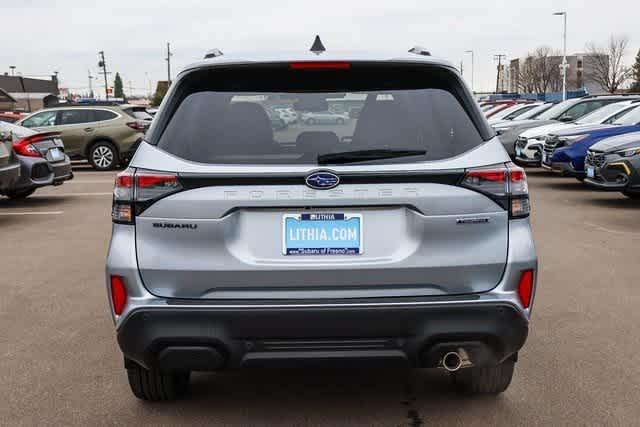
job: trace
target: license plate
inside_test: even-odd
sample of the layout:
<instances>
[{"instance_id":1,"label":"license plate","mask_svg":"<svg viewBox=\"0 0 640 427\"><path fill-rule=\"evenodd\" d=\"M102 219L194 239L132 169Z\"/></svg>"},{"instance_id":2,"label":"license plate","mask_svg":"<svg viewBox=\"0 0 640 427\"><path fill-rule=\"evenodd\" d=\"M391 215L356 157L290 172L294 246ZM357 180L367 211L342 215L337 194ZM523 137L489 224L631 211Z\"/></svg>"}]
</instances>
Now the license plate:
<instances>
[{"instance_id":1,"label":"license plate","mask_svg":"<svg viewBox=\"0 0 640 427\"><path fill-rule=\"evenodd\" d=\"M521 149L520 147L516 147L515 152L516 150L516 156L520 157L522 153Z\"/></svg>"},{"instance_id":2,"label":"license plate","mask_svg":"<svg viewBox=\"0 0 640 427\"><path fill-rule=\"evenodd\" d=\"M588 179L589 178L594 178L595 176L595 169L592 167L587 167L587 171L586 171Z\"/></svg>"},{"instance_id":3,"label":"license plate","mask_svg":"<svg viewBox=\"0 0 640 427\"><path fill-rule=\"evenodd\" d=\"M64 153L58 148L51 148L47 153L47 159L50 161L54 161L52 162L63 160L64 158Z\"/></svg>"},{"instance_id":4,"label":"license plate","mask_svg":"<svg viewBox=\"0 0 640 427\"><path fill-rule=\"evenodd\" d=\"M283 255L359 255L363 253L362 214L334 213L303 213L301 214L284 214L283 219Z\"/></svg>"}]
</instances>

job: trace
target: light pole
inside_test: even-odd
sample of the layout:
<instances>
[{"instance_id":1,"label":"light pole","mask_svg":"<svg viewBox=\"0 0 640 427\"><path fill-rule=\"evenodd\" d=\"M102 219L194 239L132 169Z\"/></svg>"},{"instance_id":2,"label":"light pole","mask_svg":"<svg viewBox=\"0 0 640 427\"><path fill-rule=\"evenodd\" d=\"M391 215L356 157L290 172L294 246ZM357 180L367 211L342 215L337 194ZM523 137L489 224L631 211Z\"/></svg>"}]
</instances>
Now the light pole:
<instances>
[{"instance_id":1,"label":"light pole","mask_svg":"<svg viewBox=\"0 0 640 427\"><path fill-rule=\"evenodd\" d=\"M11 72L11 76L14 76L15 74L15 70L16 66L12 65L10 66L9 67Z\"/></svg>"},{"instance_id":2,"label":"light pole","mask_svg":"<svg viewBox=\"0 0 640 427\"><path fill-rule=\"evenodd\" d=\"M474 62L474 51L472 50L468 50L464 52L466 53L470 53L471 55L471 63L472 61L471 68L471 83L472 93L475 93L474 84L474 75L475 71Z\"/></svg>"},{"instance_id":3,"label":"light pole","mask_svg":"<svg viewBox=\"0 0 640 427\"><path fill-rule=\"evenodd\" d=\"M564 20L563 39L563 58L562 63L560 67L562 71L563 83L563 101L567 100L567 90L566 86L567 78L567 70L568 66L566 57L567 53L567 14L566 10L561 12L556 12L552 14L555 16L563 16Z\"/></svg>"}]
</instances>

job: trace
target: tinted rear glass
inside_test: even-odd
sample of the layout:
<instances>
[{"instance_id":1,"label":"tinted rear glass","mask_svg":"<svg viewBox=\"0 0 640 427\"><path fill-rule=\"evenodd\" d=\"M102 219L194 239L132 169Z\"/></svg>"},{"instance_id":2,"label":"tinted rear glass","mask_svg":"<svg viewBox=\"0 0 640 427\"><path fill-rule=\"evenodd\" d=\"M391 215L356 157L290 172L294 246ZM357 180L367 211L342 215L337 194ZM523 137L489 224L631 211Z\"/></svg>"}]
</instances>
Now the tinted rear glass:
<instances>
[{"instance_id":1,"label":"tinted rear glass","mask_svg":"<svg viewBox=\"0 0 640 427\"><path fill-rule=\"evenodd\" d=\"M151 143L157 143L159 148L185 159L199 162L219 164L317 164L318 155L363 150L413 150L426 151L425 155L372 161L368 163L400 162L444 159L461 154L477 146L491 135L479 125L477 109L472 109L473 102L456 77L446 70L411 67L404 70L388 68L366 72L366 68L334 71L289 70L287 65L268 70L242 69L231 72L206 70L193 73L182 80L149 138Z\"/></svg>"},{"instance_id":2,"label":"tinted rear glass","mask_svg":"<svg viewBox=\"0 0 640 427\"><path fill-rule=\"evenodd\" d=\"M104 110L93 110L93 120L96 121L104 121L113 119L117 117L117 114L114 113L110 111Z\"/></svg>"}]
</instances>

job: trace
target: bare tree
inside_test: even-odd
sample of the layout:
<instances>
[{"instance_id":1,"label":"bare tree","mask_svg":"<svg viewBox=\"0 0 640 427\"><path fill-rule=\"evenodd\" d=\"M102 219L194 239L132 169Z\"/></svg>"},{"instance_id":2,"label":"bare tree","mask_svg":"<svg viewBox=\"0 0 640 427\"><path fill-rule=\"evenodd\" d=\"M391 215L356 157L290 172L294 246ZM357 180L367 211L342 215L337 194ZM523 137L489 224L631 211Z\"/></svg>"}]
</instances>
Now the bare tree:
<instances>
[{"instance_id":1,"label":"bare tree","mask_svg":"<svg viewBox=\"0 0 640 427\"><path fill-rule=\"evenodd\" d=\"M560 67L561 59L557 52L553 51L550 47L543 46L536 49L528 54L512 71L516 73L515 77L519 90L526 93L544 93L548 90L558 91L561 86Z\"/></svg>"},{"instance_id":2,"label":"bare tree","mask_svg":"<svg viewBox=\"0 0 640 427\"><path fill-rule=\"evenodd\" d=\"M590 66L585 68L585 79L594 82L610 93L615 93L628 81L632 74L632 69L626 66L623 62L629 42L628 36L617 36L611 35L606 47L602 47L592 42L587 44L586 49Z\"/></svg>"}]
</instances>

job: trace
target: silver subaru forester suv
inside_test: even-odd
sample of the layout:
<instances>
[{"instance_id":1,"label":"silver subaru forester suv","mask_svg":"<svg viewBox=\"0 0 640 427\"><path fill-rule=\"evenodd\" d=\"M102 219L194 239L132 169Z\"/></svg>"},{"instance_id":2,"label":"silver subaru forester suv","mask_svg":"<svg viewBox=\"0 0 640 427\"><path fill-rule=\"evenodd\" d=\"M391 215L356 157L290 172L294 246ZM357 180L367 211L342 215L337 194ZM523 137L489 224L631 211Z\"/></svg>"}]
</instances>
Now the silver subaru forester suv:
<instances>
[{"instance_id":1,"label":"silver subaru forester suv","mask_svg":"<svg viewBox=\"0 0 640 427\"><path fill-rule=\"evenodd\" d=\"M107 288L118 340L133 393L144 400L168 400L185 393L191 371L221 371L250 366L291 365L318 361L335 365L376 362L449 370L456 388L466 393L499 393L509 387L518 353L527 336L537 274L537 259L529 222L529 199L525 172L511 163L455 68L419 48L400 55L332 54L316 50L285 55L234 57L218 52L180 72L129 167L117 176L113 201L113 230L106 266ZM300 120L284 126L274 124L272 112L285 108L301 115L339 115L344 119L310 123Z\"/></svg>"}]
</instances>

